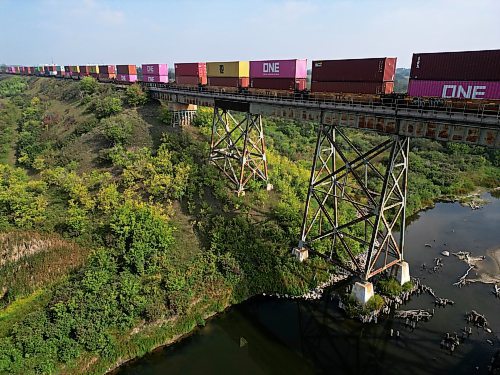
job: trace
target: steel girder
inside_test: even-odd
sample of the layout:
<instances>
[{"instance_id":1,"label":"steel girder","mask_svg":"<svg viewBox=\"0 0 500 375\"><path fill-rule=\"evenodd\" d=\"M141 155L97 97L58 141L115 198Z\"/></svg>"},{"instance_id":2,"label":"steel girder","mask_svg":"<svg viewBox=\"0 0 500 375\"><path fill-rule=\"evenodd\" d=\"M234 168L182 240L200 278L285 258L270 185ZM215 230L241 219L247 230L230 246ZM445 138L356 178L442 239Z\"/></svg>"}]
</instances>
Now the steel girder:
<instances>
[{"instance_id":1,"label":"steel girder","mask_svg":"<svg viewBox=\"0 0 500 375\"><path fill-rule=\"evenodd\" d=\"M215 106L213 116L210 154L209 161L224 173L235 187L238 195L244 192L246 184L253 178L257 178L263 180L267 185L268 181L268 167L262 121L261 115L246 112L241 120L236 120L232 115L228 109L222 108Z\"/></svg>"},{"instance_id":2,"label":"steel girder","mask_svg":"<svg viewBox=\"0 0 500 375\"><path fill-rule=\"evenodd\" d=\"M305 247L309 249L321 251L330 260L365 280L389 268L403 259L408 168L409 138L401 136L392 136L367 150L359 150L346 133L339 126L322 124L319 129L303 219L299 248Z\"/></svg>"}]
</instances>

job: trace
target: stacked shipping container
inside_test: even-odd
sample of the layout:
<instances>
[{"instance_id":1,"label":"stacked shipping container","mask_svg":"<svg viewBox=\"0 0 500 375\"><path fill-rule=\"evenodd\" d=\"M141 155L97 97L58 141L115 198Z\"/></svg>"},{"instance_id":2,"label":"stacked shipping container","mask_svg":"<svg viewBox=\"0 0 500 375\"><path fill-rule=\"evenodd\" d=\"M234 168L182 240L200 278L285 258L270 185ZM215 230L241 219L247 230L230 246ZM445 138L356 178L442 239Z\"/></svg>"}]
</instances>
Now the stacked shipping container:
<instances>
[{"instance_id":1,"label":"stacked shipping container","mask_svg":"<svg viewBox=\"0 0 500 375\"><path fill-rule=\"evenodd\" d=\"M168 83L168 68L167 64L142 64L142 81L145 82Z\"/></svg>"},{"instance_id":2,"label":"stacked shipping container","mask_svg":"<svg viewBox=\"0 0 500 375\"><path fill-rule=\"evenodd\" d=\"M93 78L97 79L99 75L99 67L96 65L89 65L89 73Z\"/></svg>"},{"instance_id":3,"label":"stacked shipping container","mask_svg":"<svg viewBox=\"0 0 500 375\"><path fill-rule=\"evenodd\" d=\"M395 71L396 67L396 58L385 58L352 59L342 60L333 60L313 61L312 68L312 75L311 92L331 92L344 93L367 94L388 94L393 92Z\"/></svg>"},{"instance_id":4,"label":"stacked shipping container","mask_svg":"<svg viewBox=\"0 0 500 375\"><path fill-rule=\"evenodd\" d=\"M307 59L294 59L292 60L277 60L251 61L249 69L250 71L250 87L257 89L296 90L301 91L306 89L307 69Z\"/></svg>"},{"instance_id":5,"label":"stacked shipping container","mask_svg":"<svg viewBox=\"0 0 500 375\"><path fill-rule=\"evenodd\" d=\"M484 50L482 51L450 52L436 53L421 53L413 55L408 90L408 96L473 99L489 99L500 100L500 50Z\"/></svg>"},{"instance_id":6,"label":"stacked shipping container","mask_svg":"<svg viewBox=\"0 0 500 375\"><path fill-rule=\"evenodd\" d=\"M100 80L104 80L104 81L116 79L116 69L114 65L99 65L98 68L99 73L98 76Z\"/></svg>"},{"instance_id":7,"label":"stacked shipping container","mask_svg":"<svg viewBox=\"0 0 500 375\"><path fill-rule=\"evenodd\" d=\"M137 67L134 65L116 65L116 69L117 73L116 76L116 80L120 82L132 83L137 81Z\"/></svg>"},{"instance_id":8,"label":"stacked shipping container","mask_svg":"<svg viewBox=\"0 0 500 375\"><path fill-rule=\"evenodd\" d=\"M207 85L207 70L206 63L198 63L177 63L174 65L175 69L175 80L176 84L190 86Z\"/></svg>"},{"instance_id":9,"label":"stacked shipping container","mask_svg":"<svg viewBox=\"0 0 500 375\"><path fill-rule=\"evenodd\" d=\"M233 61L231 62L212 62L206 63L207 73L207 82L208 86L235 87L247 88L249 85L249 61Z\"/></svg>"}]
</instances>

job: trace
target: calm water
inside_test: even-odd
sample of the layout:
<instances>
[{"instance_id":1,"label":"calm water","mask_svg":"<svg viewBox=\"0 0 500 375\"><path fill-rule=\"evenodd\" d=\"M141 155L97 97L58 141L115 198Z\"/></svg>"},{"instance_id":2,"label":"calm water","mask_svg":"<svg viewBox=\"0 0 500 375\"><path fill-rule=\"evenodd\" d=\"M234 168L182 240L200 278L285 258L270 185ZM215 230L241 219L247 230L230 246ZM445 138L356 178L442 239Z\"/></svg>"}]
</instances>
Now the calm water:
<instances>
[{"instance_id":1,"label":"calm water","mask_svg":"<svg viewBox=\"0 0 500 375\"><path fill-rule=\"evenodd\" d=\"M444 259L444 267L434 275L419 269L423 263L430 266L443 249L452 252L463 250L472 251L473 255L484 255L487 250L500 247L500 200L484 195L491 202L482 209L474 211L454 203L438 203L435 208L421 213L407 228L406 258L410 265L413 276L420 277L425 284L433 288L438 296L454 300L456 305L436 309L436 315L428 322L420 323L413 332L403 327L400 321L390 317L377 324L364 325L347 319L327 297L324 301L300 302L258 297L232 308L177 344L154 352L119 369L120 374L305 374L322 373L355 374L486 374L488 362L495 350L500 349L500 299L496 299L491 292L493 286L476 283L460 289L451 285L468 269L466 265L453 256ZM458 332L466 325L464 314L472 308L486 315L493 333L474 328L472 336L459 346L452 356L440 348L440 341L445 332ZM402 309L433 309L431 296L424 295L412 298ZM389 336L390 328L401 331L400 340ZM424 247L425 243L433 244L432 248ZM492 347L485 339L495 342Z\"/></svg>"}]
</instances>

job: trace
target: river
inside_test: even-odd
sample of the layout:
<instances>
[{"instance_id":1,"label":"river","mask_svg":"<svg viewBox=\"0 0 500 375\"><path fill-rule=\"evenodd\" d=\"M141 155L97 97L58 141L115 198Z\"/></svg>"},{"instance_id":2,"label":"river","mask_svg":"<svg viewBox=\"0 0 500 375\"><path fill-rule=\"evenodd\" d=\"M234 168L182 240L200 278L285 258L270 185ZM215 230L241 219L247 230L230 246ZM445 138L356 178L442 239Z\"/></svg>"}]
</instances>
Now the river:
<instances>
[{"instance_id":1,"label":"river","mask_svg":"<svg viewBox=\"0 0 500 375\"><path fill-rule=\"evenodd\" d=\"M500 247L500 200L486 194L482 197L490 202L482 208L474 211L457 203L437 203L435 207L420 213L412 219L407 228L405 258L409 262L412 275L420 278L423 283L433 288L437 296L456 301L453 306L437 309L431 321L419 323L414 331L404 327L403 322L390 316L385 318L378 324L362 324L346 318L327 294L321 301L293 301L260 296L233 307L208 322L205 327L196 330L192 335L173 345L158 350L121 367L116 373L123 374L309 374L317 373L354 374L486 374L489 361L495 351L500 348L500 300L493 295L491 284L474 283L461 288L452 285L469 267L453 255L446 257L439 255L444 249L453 252L462 250L471 251L474 256L485 255ZM440 347L440 341L446 332L458 332L466 326L465 312L475 309L487 317L492 333L473 327L472 335L451 354ZM433 304L430 295L413 296L401 309L433 309ZM435 257L442 257L444 265L436 274L421 268L423 263L432 267ZM484 261L488 269L494 268L494 261L488 258ZM400 338L390 336L390 329L400 332Z\"/></svg>"}]
</instances>

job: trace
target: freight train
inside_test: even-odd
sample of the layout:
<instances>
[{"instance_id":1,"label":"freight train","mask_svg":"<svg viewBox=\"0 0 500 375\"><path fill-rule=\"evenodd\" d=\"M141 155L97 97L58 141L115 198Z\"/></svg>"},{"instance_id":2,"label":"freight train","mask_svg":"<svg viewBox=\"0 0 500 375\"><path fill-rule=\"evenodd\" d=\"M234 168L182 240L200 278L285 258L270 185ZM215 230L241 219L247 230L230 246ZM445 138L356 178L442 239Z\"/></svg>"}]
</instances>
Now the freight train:
<instances>
[{"instance_id":1,"label":"freight train","mask_svg":"<svg viewBox=\"0 0 500 375\"><path fill-rule=\"evenodd\" d=\"M360 101L374 101L385 102L396 99L402 99L425 106L441 106L445 103L484 102L497 105L500 100L500 50L432 53L419 53L413 55L407 94L394 94L394 83L397 59L388 57L361 59L329 60L312 61L311 87L307 88L307 59L180 63L174 63L175 81L169 81L167 64L144 64L139 68L134 65L91 65L69 66L48 65L37 67L27 67L11 66L6 68L6 73L55 77L71 79L80 79L89 75L103 82L126 84L138 82L146 86L165 86L199 90L220 90L230 93L275 96L282 96L312 100L333 100L344 99Z\"/></svg>"}]
</instances>

